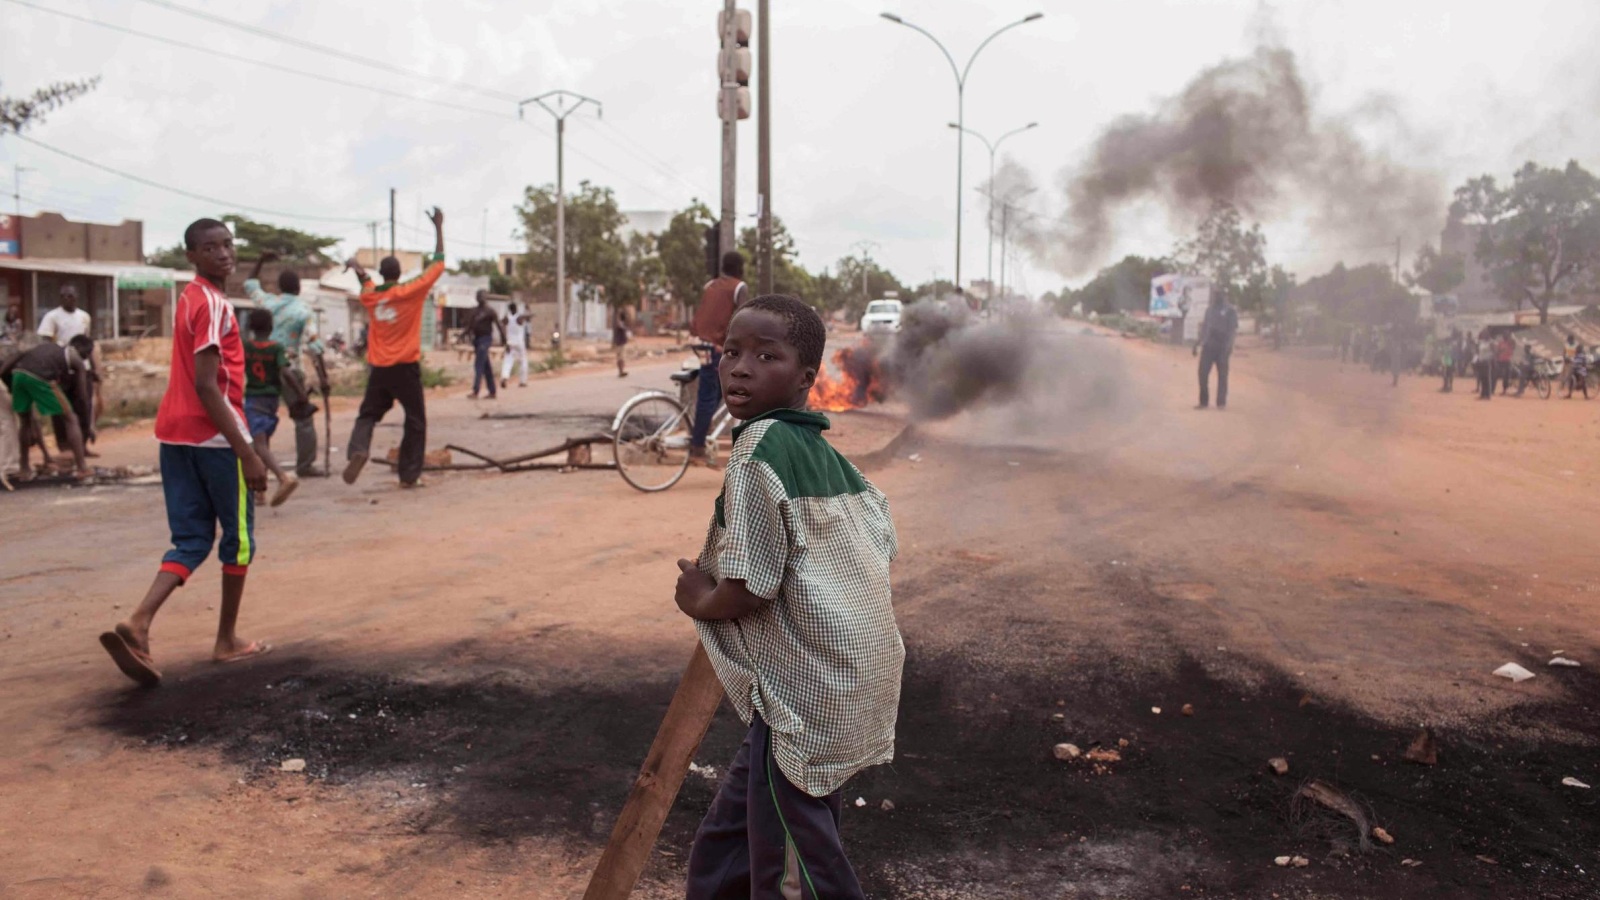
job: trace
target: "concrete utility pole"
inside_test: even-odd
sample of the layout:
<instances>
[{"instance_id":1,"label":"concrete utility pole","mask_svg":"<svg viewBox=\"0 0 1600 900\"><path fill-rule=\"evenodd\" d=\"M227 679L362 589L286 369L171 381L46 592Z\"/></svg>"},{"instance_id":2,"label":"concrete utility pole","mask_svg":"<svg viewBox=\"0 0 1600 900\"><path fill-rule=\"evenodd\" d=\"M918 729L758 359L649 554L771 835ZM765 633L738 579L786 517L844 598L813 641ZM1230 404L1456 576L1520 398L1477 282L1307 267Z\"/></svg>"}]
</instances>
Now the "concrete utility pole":
<instances>
[{"instance_id":1,"label":"concrete utility pole","mask_svg":"<svg viewBox=\"0 0 1600 900\"><path fill-rule=\"evenodd\" d=\"M370 266L375 270L378 266L378 260L377 256L379 249L377 234L377 230L379 225L379 221L373 221L368 223L371 237L371 242L369 245L371 249L372 258L369 262Z\"/></svg>"},{"instance_id":2,"label":"concrete utility pole","mask_svg":"<svg viewBox=\"0 0 1600 900\"><path fill-rule=\"evenodd\" d=\"M564 134L566 118L585 104L592 104L597 109L597 117L603 115L603 107L600 101L565 90L554 90L523 101L518 106L519 119L522 115L524 107L531 103L539 105L555 118L557 126L557 224L556 247L557 329L552 341L559 346L567 324L564 164Z\"/></svg>"},{"instance_id":3,"label":"concrete utility pole","mask_svg":"<svg viewBox=\"0 0 1600 900\"><path fill-rule=\"evenodd\" d=\"M719 246L722 254L736 249L736 170L738 85L733 72L725 71L720 74L722 93L720 111L722 134L721 150L722 156L721 215L719 226ZM731 60L738 47L737 35L738 31L736 0L724 0L721 41L723 58Z\"/></svg>"},{"instance_id":4,"label":"concrete utility pole","mask_svg":"<svg viewBox=\"0 0 1600 900\"><path fill-rule=\"evenodd\" d=\"M396 217L395 213L396 195L396 189L390 188L389 219L390 243L390 256L396 255Z\"/></svg>"},{"instance_id":5,"label":"concrete utility pole","mask_svg":"<svg viewBox=\"0 0 1600 900\"><path fill-rule=\"evenodd\" d=\"M958 108L957 125L958 131L956 233L955 264L955 284L958 290L962 287L961 278L961 249L963 194L964 144L964 90L971 68L977 57L987 45L1002 33L1016 27L1043 18L1043 13L1034 13L1000 28L983 40L969 58L964 68L958 67L954 58L941 42L924 28L906 21L898 15L886 12L879 15L886 20L915 30L934 42L946 58L955 77L958 97Z\"/></svg>"},{"instance_id":6,"label":"concrete utility pole","mask_svg":"<svg viewBox=\"0 0 1600 900\"><path fill-rule=\"evenodd\" d=\"M860 253L862 257L861 277L864 305L871 302L868 279L871 267L871 251L879 247L878 243L868 240L861 240L852 245L852 249Z\"/></svg>"},{"instance_id":7,"label":"concrete utility pole","mask_svg":"<svg viewBox=\"0 0 1600 900\"><path fill-rule=\"evenodd\" d=\"M774 290L771 173L770 39L769 24L769 0L758 0L758 64L759 68L758 129L758 193L759 199L758 246L759 294L771 294Z\"/></svg>"}]
</instances>

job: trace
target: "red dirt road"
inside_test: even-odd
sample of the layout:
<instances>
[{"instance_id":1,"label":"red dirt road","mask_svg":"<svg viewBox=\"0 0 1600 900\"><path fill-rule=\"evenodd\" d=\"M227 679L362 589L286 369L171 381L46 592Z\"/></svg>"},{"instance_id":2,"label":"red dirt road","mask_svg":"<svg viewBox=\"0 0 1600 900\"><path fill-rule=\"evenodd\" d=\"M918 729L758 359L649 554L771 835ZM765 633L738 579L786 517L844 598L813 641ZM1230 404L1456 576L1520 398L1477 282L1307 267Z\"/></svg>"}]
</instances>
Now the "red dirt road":
<instances>
[{"instance_id":1,"label":"red dirt road","mask_svg":"<svg viewBox=\"0 0 1600 900\"><path fill-rule=\"evenodd\" d=\"M1560 786L1565 775L1600 785L1597 576L1592 539L1600 401L1474 400L1413 378L1396 388L1364 370L1241 346L1229 411L1193 412L1193 360L1179 350L1063 331L1049 335L1040 387L1024 402L913 429L884 411L839 415L837 441L890 496L902 536L895 597L909 653L897 761L848 785L847 842L873 897L1591 897L1599 894L1595 792ZM438 476L427 490L401 493L374 467L359 485L309 483L280 511L263 511L241 630L278 648L253 664L218 668L205 661L215 617L216 566L208 564L157 619L154 648L169 683L152 693L130 688L94 641L137 601L167 543L159 489L27 490L0 500L0 797L0 896L578 896L694 641L670 599L676 558L697 552L718 481L701 471L661 496L635 493L612 473ZM609 414L619 398L615 375L600 370L544 380L502 402L546 419L481 421L458 395L430 398L431 442L520 447L587 430L548 415ZM639 895L673 897L692 828L715 785L691 775ZM1397 842L1362 853L1351 823L1294 801L1295 788L1313 776L1346 790ZM147 430L107 437L108 463L153 462ZM1056 742L1118 749L1122 761L1095 768L1051 756ZM1422 724L1440 736L1438 766L1404 764L1400 751ZM698 761L721 768L740 734L724 711ZM1488 673L1513 659L1538 675L1515 686ZM662 384L669 365L638 368L633 381ZM1559 649L1585 667L1555 670L1544 664ZM1308 868L1276 868L1273 856L1304 854ZM338 406L335 444L347 433L349 401ZM1289 758L1290 776L1265 772L1270 756ZM286 758L306 759L304 774L278 771Z\"/></svg>"}]
</instances>

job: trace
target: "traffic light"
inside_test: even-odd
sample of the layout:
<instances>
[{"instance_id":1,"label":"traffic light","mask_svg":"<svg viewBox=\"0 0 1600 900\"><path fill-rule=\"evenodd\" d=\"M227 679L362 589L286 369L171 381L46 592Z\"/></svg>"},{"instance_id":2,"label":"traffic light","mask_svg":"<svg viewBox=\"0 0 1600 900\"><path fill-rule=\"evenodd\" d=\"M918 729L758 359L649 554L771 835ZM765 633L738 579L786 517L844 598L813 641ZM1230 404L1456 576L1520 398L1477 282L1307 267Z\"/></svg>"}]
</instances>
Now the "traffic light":
<instances>
[{"instance_id":1,"label":"traffic light","mask_svg":"<svg viewBox=\"0 0 1600 900\"><path fill-rule=\"evenodd\" d=\"M714 279L720 276L721 249L720 244L720 229L718 225L714 224L705 227L705 252L708 277Z\"/></svg>"},{"instance_id":2,"label":"traffic light","mask_svg":"<svg viewBox=\"0 0 1600 900\"><path fill-rule=\"evenodd\" d=\"M718 68L719 86L717 104L719 117L725 121L748 119L751 113L751 99L748 87L752 66L751 52L748 48L752 29L752 16L748 10L735 10L733 21L734 39L735 45L729 49L725 44L718 54ZM718 13L718 40L723 40L728 23L726 10ZM728 110L728 92L724 89L731 85L737 85L732 97L734 109Z\"/></svg>"}]
</instances>

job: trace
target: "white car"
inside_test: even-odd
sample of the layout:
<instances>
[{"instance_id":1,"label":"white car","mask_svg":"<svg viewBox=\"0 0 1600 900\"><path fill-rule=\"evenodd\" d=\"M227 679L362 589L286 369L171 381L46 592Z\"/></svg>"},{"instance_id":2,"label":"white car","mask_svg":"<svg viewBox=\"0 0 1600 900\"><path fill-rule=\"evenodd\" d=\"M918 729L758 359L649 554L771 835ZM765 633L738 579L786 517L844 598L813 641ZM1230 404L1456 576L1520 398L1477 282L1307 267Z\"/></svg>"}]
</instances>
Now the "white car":
<instances>
[{"instance_id":1,"label":"white car","mask_svg":"<svg viewBox=\"0 0 1600 900\"><path fill-rule=\"evenodd\" d=\"M901 301L892 299L881 299L870 302L861 321L860 329L864 334L872 335L892 334L900 329L903 307Z\"/></svg>"}]
</instances>

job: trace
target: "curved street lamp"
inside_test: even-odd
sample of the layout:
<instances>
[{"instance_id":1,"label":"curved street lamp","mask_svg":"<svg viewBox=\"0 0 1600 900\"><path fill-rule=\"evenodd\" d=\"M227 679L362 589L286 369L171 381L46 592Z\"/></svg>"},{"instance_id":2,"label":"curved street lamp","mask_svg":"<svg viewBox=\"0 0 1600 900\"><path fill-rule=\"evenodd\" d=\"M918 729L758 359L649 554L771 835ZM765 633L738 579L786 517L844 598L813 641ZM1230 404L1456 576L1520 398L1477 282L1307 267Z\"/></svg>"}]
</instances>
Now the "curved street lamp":
<instances>
[{"instance_id":1,"label":"curved street lamp","mask_svg":"<svg viewBox=\"0 0 1600 900\"><path fill-rule=\"evenodd\" d=\"M971 129L966 129L963 125L952 122L949 127L971 135L983 142L990 154L989 185L992 192L994 183L996 154L1001 144L1010 137L1037 127L1038 122L1032 122L1003 134L992 143L980 133ZM993 202L991 197L990 211L988 218L988 239L987 272L988 289L985 301L992 300L994 292L993 269L994 228Z\"/></svg>"},{"instance_id":2,"label":"curved street lamp","mask_svg":"<svg viewBox=\"0 0 1600 900\"><path fill-rule=\"evenodd\" d=\"M970 56L964 68L958 66L954 58L943 44L927 30L892 13L884 12L881 17L896 24L905 26L924 35L938 47L947 60L955 77L958 95L958 146L955 280L956 289L961 292L961 246L963 193L964 127L964 89L970 69L981 51L1001 33L1043 17L1043 13L1037 12L997 29L982 41Z\"/></svg>"}]
</instances>

